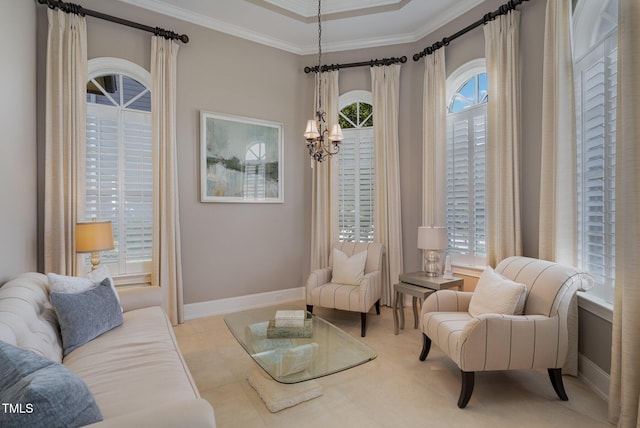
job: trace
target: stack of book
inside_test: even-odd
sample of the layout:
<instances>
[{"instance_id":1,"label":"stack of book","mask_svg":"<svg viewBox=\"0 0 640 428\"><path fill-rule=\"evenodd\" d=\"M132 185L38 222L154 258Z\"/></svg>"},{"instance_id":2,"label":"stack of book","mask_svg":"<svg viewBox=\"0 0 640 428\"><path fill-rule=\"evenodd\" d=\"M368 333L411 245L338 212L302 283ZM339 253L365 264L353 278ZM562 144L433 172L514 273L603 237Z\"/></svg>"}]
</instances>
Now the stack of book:
<instances>
[{"instance_id":1,"label":"stack of book","mask_svg":"<svg viewBox=\"0 0 640 428\"><path fill-rule=\"evenodd\" d=\"M275 319L269 321L267 332L267 338L308 338L312 337L312 319L307 317L306 311L302 310L278 310L275 315Z\"/></svg>"}]
</instances>

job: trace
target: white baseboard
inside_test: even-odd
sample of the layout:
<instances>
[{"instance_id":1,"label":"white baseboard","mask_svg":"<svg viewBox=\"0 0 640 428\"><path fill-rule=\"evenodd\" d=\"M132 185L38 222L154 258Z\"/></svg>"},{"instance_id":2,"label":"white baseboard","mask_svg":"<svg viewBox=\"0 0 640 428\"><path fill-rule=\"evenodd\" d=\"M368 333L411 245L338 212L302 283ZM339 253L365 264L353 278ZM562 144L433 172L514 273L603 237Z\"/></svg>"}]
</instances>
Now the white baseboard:
<instances>
[{"instance_id":1,"label":"white baseboard","mask_svg":"<svg viewBox=\"0 0 640 428\"><path fill-rule=\"evenodd\" d=\"M303 300L305 299L305 287L294 288L255 294L188 304L184 304L184 316L185 320L240 311L249 309Z\"/></svg>"},{"instance_id":2,"label":"white baseboard","mask_svg":"<svg viewBox=\"0 0 640 428\"><path fill-rule=\"evenodd\" d=\"M610 375L582 354L579 354L579 378L586 384L598 395L603 399L608 402L609 396Z\"/></svg>"}]
</instances>

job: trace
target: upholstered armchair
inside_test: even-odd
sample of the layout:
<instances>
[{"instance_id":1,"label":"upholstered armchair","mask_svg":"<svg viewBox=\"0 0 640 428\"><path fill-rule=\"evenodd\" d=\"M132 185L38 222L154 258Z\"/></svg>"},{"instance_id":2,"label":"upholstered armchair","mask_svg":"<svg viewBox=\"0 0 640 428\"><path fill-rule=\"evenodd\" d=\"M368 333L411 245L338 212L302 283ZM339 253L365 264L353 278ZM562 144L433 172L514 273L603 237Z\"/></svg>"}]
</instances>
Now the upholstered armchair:
<instances>
[{"instance_id":1,"label":"upholstered armchair","mask_svg":"<svg viewBox=\"0 0 640 428\"><path fill-rule=\"evenodd\" d=\"M433 342L461 369L462 385L458 403L458 408L464 408L468 403L474 388L474 372L479 371L527 369L547 369L553 388L561 400L568 400L563 384L561 371L567 357L568 345L568 314L571 301L577 289L589 289L591 278L572 267L536 259L521 257L510 257L500 262L494 271L488 267L478 281L475 293L444 290L435 292L426 299L422 307L420 327L423 333L423 348L419 358L425 360Z\"/></svg>"},{"instance_id":2,"label":"upholstered armchair","mask_svg":"<svg viewBox=\"0 0 640 428\"><path fill-rule=\"evenodd\" d=\"M382 292L382 262L384 250L384 245L380 243L344 242L339 242L333 245L329 258L329 266L311 272L306 283L306 302L308 311L312 312L314 306L318 306L361 313L361 336L364 337L366 333L366 317L371 308L375 303L377 315L380 315L380 300Z\"/></svg>"}]
</instances>

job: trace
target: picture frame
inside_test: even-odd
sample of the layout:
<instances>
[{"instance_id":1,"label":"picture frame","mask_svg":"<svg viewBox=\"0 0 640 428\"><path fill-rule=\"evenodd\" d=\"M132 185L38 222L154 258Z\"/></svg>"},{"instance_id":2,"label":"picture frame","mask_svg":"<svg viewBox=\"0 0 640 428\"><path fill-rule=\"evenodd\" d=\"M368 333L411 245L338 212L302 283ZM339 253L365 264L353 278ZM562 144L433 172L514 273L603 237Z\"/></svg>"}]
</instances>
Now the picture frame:
<instances>
[{"instance_id":1,"label":"picture frame","mask_svg":"<svg viewBox=\"0 0 640 428\"><path fill-rule=\"evenodd\" d=\"M201 111L200 156L201 202L250 203L283 203L283 124L281 123L230 115Z\"/></svg>"}]
</instances>

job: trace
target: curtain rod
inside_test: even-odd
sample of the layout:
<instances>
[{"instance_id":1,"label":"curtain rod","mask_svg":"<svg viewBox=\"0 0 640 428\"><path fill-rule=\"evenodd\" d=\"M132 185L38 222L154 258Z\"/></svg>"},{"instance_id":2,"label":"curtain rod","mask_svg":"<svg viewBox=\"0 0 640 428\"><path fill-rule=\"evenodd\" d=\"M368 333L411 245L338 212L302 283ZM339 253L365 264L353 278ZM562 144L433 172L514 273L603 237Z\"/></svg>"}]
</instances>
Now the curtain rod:
<instances>
[{"instance_id":1,"label":"curtain rod","mask_svg":"<svg viewBox=\"0 0 640 428\"><path fill-rule=\"evenodd\" d=\"M54 9L58 8L67 13L77 14L83 16L87 15L126 26L149 32L167 39L179 40L186 44L189 42L189 37L185 34L180 35L172 31L166 30L159 27L152 27L124 19L116 17L92 10L86 9L79 5L58 0L37 0L39 4L46 4L49 8Z\"/></svg>"},{"instance_id":2,"label":"curtain rod","mask_svg":"<svg viewBox=\"0 0 640 428\"><path fill-rule=\"evenodd\" d=\"M499 16L507 13L512 10L515 10L517 6L524 2L530 0L511 0L502 5L496 10L486 14L480 19L452 35L452 36L443 38L442 41L435 42L434 44L426 48L422 51L413 55L413 60L416 61L425 56L433 53L437 50L444 46L446 46L453 40L459 37L477 27L485 24Z\"/></svg>"},{"instance_id":3,"label":"curtain rod","mask_svg":"<svg viewBox=\"0 0 640 428\"><path fill-rule=\"evenodd\" d=\"M395 57L379 59L374 59L367 61L350 63L344 64L340 64L322 65L321 70L322 72L338 70L342 68L346 68L366 66L371 66L369 67L377 66L390 65L398 63L405 63L407 59L406 55L398 58ZM317 73L318 71L318 67L317 65L313 67L305 67L303 72L308 73L312 72Z\"/></svg>"}]
</instances>

